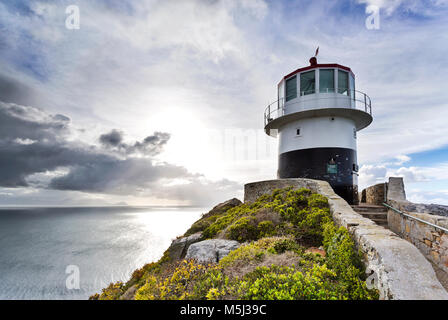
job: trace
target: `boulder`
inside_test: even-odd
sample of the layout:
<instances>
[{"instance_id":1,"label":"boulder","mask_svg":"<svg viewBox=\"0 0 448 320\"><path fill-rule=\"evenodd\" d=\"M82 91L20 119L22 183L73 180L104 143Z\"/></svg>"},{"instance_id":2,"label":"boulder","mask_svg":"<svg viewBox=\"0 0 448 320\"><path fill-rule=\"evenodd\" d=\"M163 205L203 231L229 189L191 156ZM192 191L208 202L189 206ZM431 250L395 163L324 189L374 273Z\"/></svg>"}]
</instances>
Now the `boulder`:
<instances>
[{"instance_id":1,"label":"boulder","mask_svg":"<svg viewBox=\"0 0 448 320\"><path fill-rule=\"evenodd\" d=\"M136 292L138 288L137 289L137 285L133 285L118 299L123 300L133 300Z\"/></svg>"},{"instance_id":2,"label":"boulder","mask_svg":"<svg viewBox=\"0 0 448 320\"><path fill-rule=\"evenodd\" d=\"M201 233L199 232L186 237L182 237L174 240L168 249L169 255L172 260L179 260L184 258L190 245L200 240L201 236Z\"/></svg>"},{"instance_id":3,"label":"boulder","mask_svg":"<svg viewBox=\"0 0 448 320\"><path fill-rule=\"evenodd\" d=\"M200 263L204 263L217 262L227 255L231 251L236 249L240 246L239 242L233 240L215 239L211 239L197 242L189 246L185 259L193 259Z\"/></svg>"}]
</instances>

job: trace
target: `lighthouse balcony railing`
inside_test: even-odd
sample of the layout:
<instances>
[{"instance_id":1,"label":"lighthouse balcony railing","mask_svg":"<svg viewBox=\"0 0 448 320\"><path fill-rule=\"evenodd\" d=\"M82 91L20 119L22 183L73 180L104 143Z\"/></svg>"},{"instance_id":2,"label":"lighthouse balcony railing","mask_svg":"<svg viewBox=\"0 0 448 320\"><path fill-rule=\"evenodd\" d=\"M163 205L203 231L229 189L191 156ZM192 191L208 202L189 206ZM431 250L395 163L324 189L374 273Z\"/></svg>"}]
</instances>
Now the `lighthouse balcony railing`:
<instances>
[{"instance_id":1,"label":"lighthouse balcony railing","mask_svg":"<svg viewBox=\"0 0 448 320\"><path fill-rule=\"evenodd\" d=\"M332 91L316 93L314 89L310 91L301 92L299 97L285 102L285 98L281 98L267 106L264 115L264 124L265 126L270 122L282 116L292 113L314 109L331 108L343 108L360 110L372 115L371 100L367 94L356 90L347 90L343 93L340 93Z\"/></svg>"}]
</instances>

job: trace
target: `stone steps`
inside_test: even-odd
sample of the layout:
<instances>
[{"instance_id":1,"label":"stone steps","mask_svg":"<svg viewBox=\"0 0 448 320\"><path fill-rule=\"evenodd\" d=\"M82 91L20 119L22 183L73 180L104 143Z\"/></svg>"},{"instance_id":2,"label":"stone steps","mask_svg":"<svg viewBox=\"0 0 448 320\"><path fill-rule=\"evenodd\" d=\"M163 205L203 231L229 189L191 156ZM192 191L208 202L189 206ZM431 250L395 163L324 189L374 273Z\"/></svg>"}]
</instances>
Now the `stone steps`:
<instances>
[{"instance_id":1,"label":"stone steps","mask_svg":"<svg viewBox=\"0 0 448 320\"><path fill-rule=\"evenodd\" d=\"M387 208L383 206L377 205L373 205L361 204L359 205L352 205L352 207L355 211L360 212L386 212L387 214Z\"/></svg>"},{"instance_id":2,"label":"stone steps","mask_svg":"<svg viewBox=\"0 0 448 320\"><path fill-rule=\"evenodd\" d=\"M387 210L388 209L383 206L366 204L362 204L358 205L352 205L352 208L358 213L362 215L362 216L371 220L377 224L382 226L387 227Z\"/></svg>"}]
</instances>

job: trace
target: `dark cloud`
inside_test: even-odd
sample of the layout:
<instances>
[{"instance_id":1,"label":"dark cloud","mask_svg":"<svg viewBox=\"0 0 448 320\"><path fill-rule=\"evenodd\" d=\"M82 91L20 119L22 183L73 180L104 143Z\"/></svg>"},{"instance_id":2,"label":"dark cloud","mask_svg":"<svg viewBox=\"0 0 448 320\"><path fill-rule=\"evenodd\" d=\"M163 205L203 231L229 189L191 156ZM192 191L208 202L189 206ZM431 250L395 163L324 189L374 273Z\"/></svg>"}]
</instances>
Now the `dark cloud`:
<instances>
[{"instance_id":1,"label":"dark cloud","mask_svg":"<svg viewBox=\"0 0 448 320\"><path fill-rule=\"evenodd\" d=\"M6 75L0 73L0 101L25 105L31 104L36 99L37 93L33 89L19 81L13 78Z\"/></svg>"},{"instance_id":2,"label":"dark cloud","mask_svg":"<svg viewBox=\"0 0 448 320\"><path fill-rule=\"evenodd\" d=\"M155 132L154 135L148 136L141 142L136 142L133 146L128 149L128 152L135 152L137 151L144 154L148 154L153 155L158 154L162 151L164 146L170 138L170 134L162 132Z\"/></svg>"},{"instance_id":3,"label":"dark cloud","mask_svg":"<svg viewBox=\"0 0 448 320\"><path fill-rule=\"evenodd\" d=\"M115 129L114 128L111 132L104 134L100 136L99 140L104 146L109 147L119 147L123 140L123 133Z\"/></svg>"},{"instance_id":4,"label":"dark cloud","mask_svg":"<svg viewBox=\"0 0 448 320\"><path fill-rule=\"evenodd\" d=\"M113 156L103 153L84 145L69 144L56 141L38 142L24 143L20 141L0 140L0 186L7 187L11 187L28 186L27 177L33 174L38 173L50 172L63 167L75 167L80 165L87 166L94 164L107 163L115 159Z\"/></svg>"},{"instance_id":5,"label":"dark cloud","mask_svg":"<svg viewBox=\"0 0 448 320\"><path fill-rule=\"evenodd\" d=\"M132 194L144 192L146 188L150 187L161 179L172 179L181 177L186 178L194 177L185 168L168 164L155 165L147 159L143 158L130 158L126 159L108 158L93 162L87 164L77 165L71 169L69 173L61 177L53 179L50 184L50 188L61 190L70 190L96 192L104 192L120 194Z\"/></svg>"},{"instance_id":6,"label":"dark cloud","mask_svg":"<svg viewBox=\"0 0 448 320\"><path fill-rule=\"evenodd\" d=\"M207 181L203 176L191 173L183 167L165 163L154 163L153 157L161 152L171 136L167 133L156 132L142 140L132 143L124 143L124 133L115 129L99 137L100 147L66 139L70 136L70 119L63 115L51 115L40 109L9 103L0 102L0 187L14 188L31 186L40 188L123 195L149 195L159 198L167 199L192 200L198 204L211 199L204 195L218 189L235 191L240 186L230 181L213 182ZM40 181L34 174L49 174L50 178L45 181ZM172 181L182 181L177 184ZM225 193L219 192L220 197Z\"/></svg>"},{"instance_id":7,"label":"dark cloud","mask_svg":"<svg viewBox=\"0 0 448 320\"><path fill-rule=\"evenodd\" d=\"M152 156L156 155L162 152L164 146L170 138L170 134L162 132L154 132L154 134L146 137L142 142L138 141L133 144L128 144L123 142L124 138L123 132L116 129L112 129L109 133L103 134L99 137L99 141L104 147L122 152L129 155L136 153Z\"/></svg>"},{"instance_id":8,"label":"dark cloud","mask_svg":"<svg viewBox=\"0 0 448 320\"><path fill-rule=\"evenodd\" d=\"M44 112L43 110L33 107L19 105L12 103L5 103L0 101L0 137L1 141L19 139L29 139L34 141L55 140L61 139L64 135L68 133L68 126L71 120L67 117L62 115L50 115Z\"/></svg>"}]
</instances>

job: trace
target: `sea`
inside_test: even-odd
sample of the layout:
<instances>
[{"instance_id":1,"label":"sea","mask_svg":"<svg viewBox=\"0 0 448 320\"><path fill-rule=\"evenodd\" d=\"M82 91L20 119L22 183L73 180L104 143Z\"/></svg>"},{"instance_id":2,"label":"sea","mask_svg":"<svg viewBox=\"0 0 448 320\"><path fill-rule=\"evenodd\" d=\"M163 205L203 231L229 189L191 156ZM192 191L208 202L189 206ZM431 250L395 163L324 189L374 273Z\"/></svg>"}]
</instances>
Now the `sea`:
<instances>
[{"instance_id":1,"label":"sea","mask_svg":"<svg viewBox=\"0 0 448 320\"><path fill-rule=\"evenodd\" d=\"M182 234L208 209L187 207L142 207L117 206L113 207L60 207L42 208L18 207L0 208L0 299L31 300L43 299L47 300L58 299L87 299L91 294L98 293L112 282L127 281L134 270L147 263L157 261L168 247L173 239Z\"/></svg>"}]
</instances>

